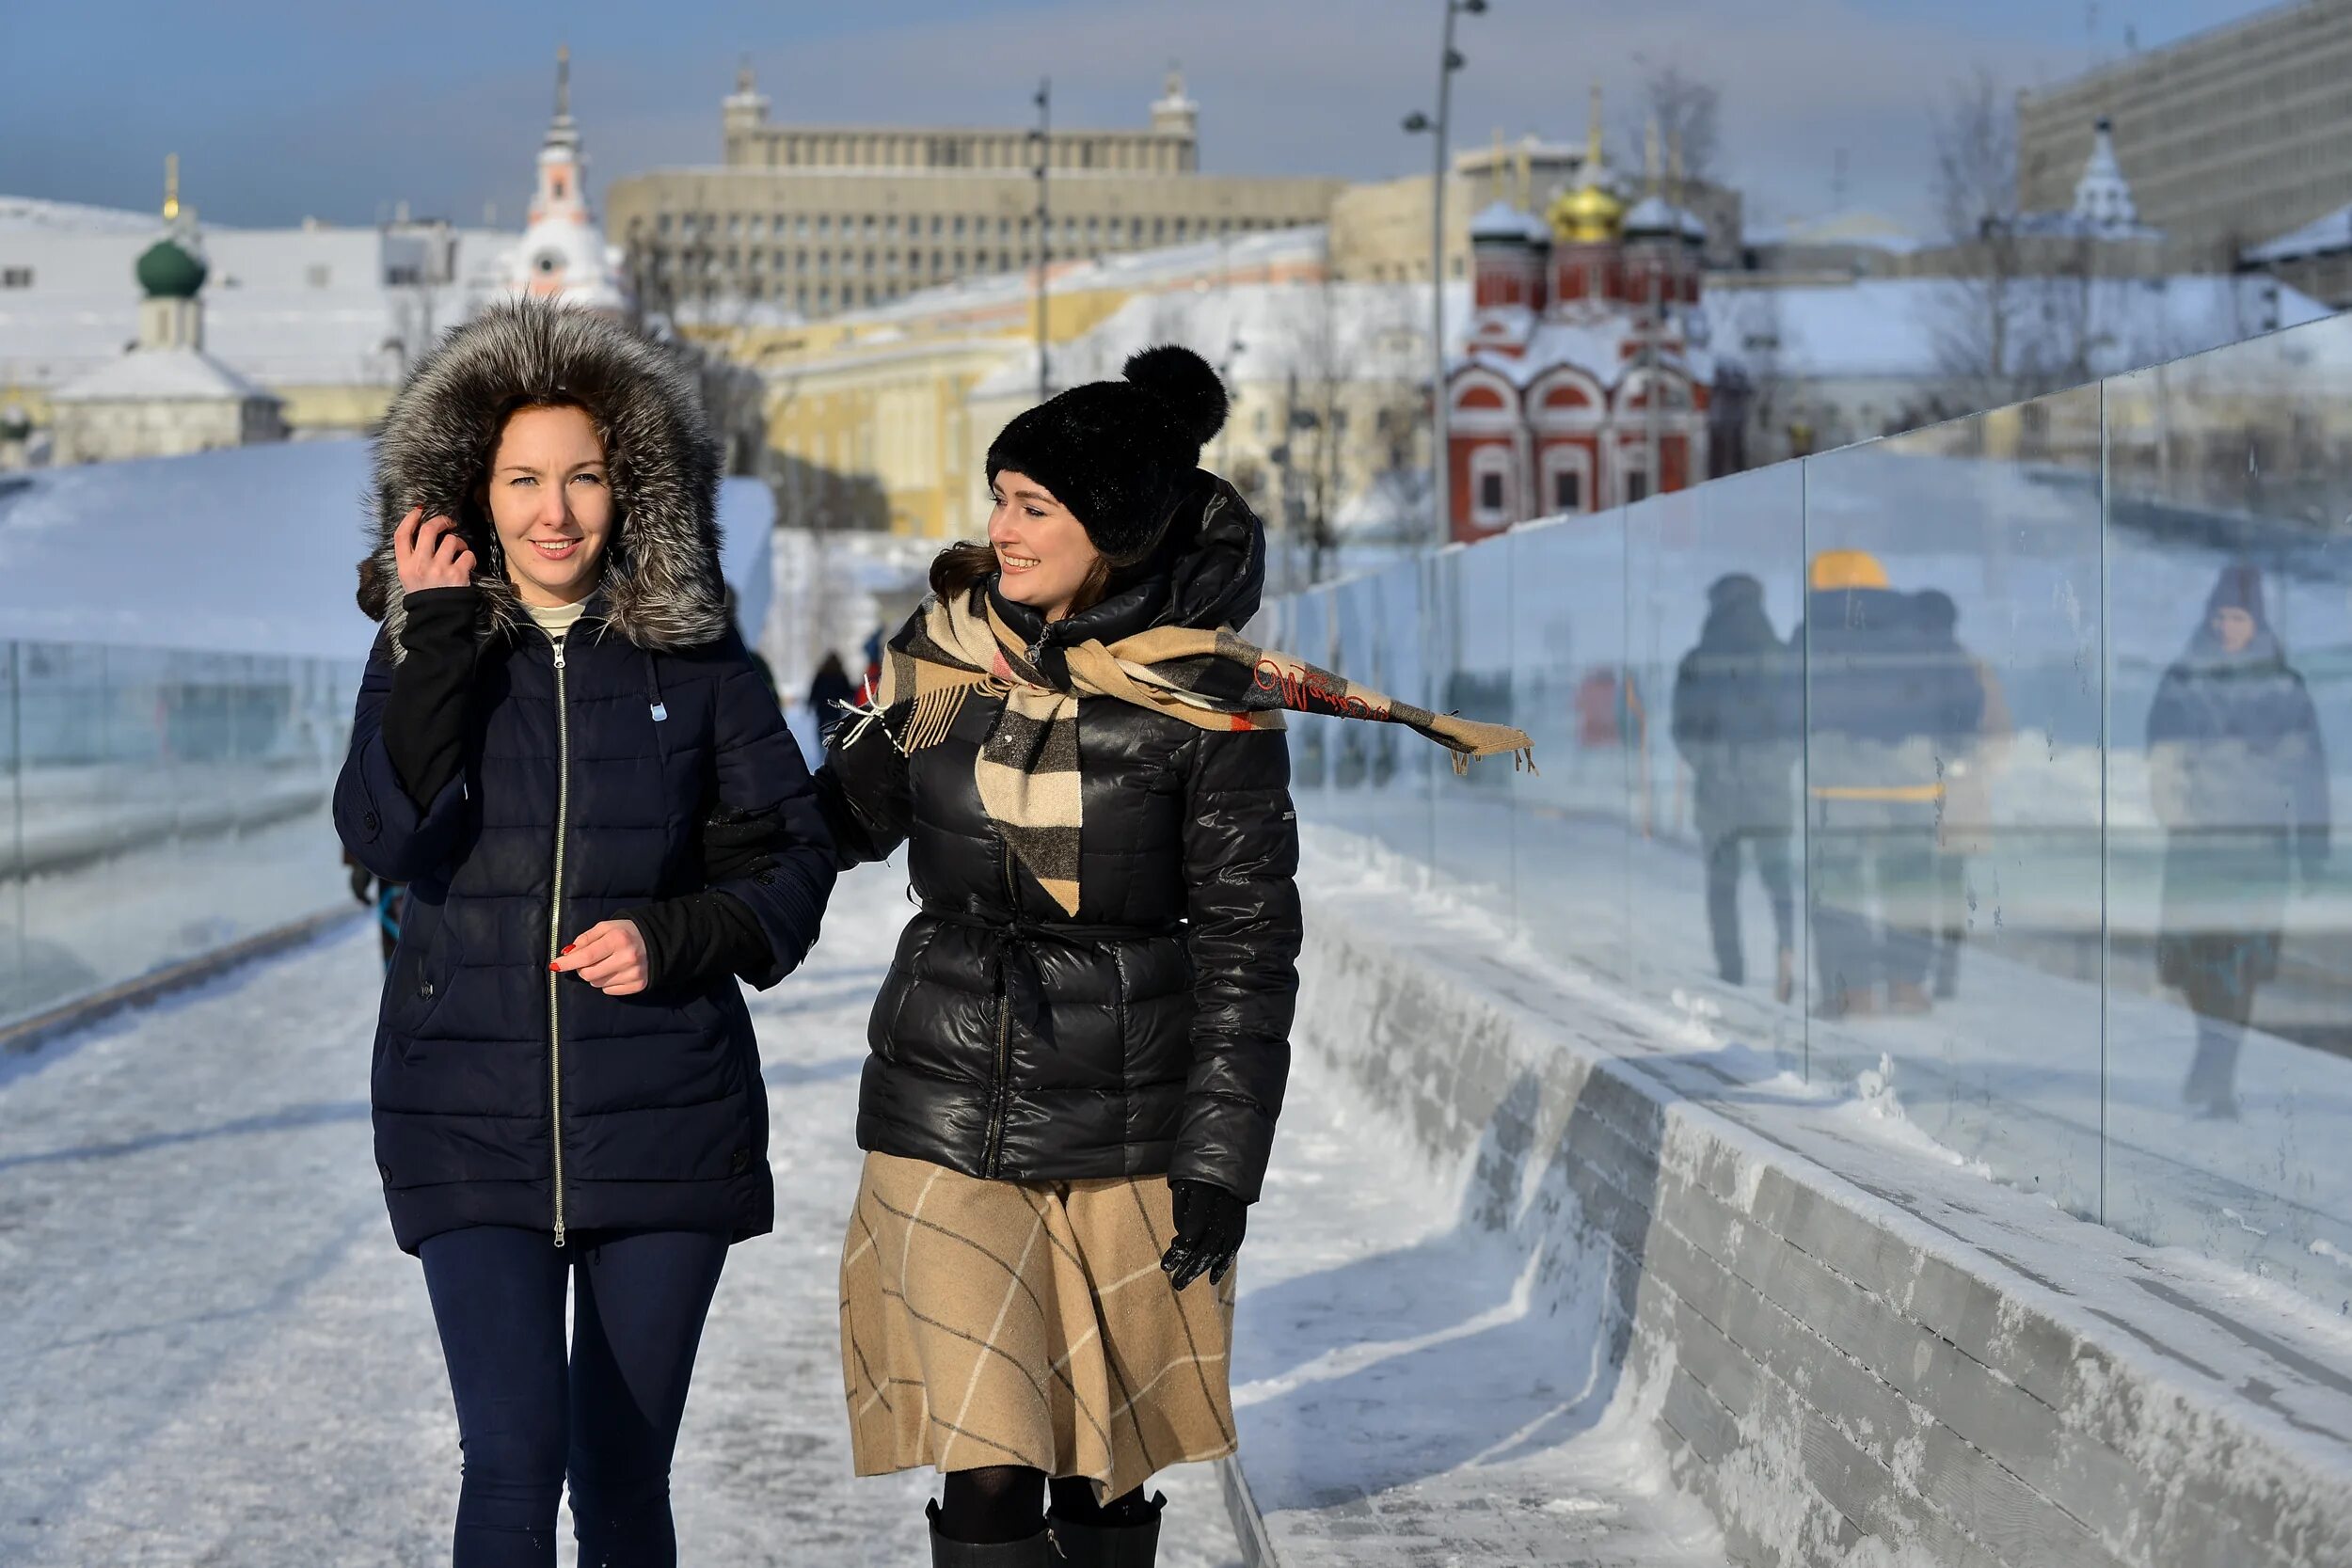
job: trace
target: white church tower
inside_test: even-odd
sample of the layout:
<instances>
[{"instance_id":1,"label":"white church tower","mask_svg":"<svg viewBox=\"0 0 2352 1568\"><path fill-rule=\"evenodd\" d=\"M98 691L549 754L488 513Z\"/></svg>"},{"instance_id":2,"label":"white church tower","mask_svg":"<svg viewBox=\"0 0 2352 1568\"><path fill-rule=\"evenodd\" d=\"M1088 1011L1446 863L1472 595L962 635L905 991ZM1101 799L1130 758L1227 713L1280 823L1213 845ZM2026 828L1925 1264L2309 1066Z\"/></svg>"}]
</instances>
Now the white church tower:
<instances>
[{"instance_id":1,"label":"white church tower","mask_svg":"<svg viewBox=\"0 0 2352 1568\"><path fill-rule=\"evenodd\" d=\"M619 283L623 268L618 251L606 244L585 198L586 161L578 126L570 112L568 48L558 48L555 113L537 159L537 182L522 241L508 256L503 281L508 292L558 299L592 309L621 311L627 305Z\"/></svg>"}]
</instances>

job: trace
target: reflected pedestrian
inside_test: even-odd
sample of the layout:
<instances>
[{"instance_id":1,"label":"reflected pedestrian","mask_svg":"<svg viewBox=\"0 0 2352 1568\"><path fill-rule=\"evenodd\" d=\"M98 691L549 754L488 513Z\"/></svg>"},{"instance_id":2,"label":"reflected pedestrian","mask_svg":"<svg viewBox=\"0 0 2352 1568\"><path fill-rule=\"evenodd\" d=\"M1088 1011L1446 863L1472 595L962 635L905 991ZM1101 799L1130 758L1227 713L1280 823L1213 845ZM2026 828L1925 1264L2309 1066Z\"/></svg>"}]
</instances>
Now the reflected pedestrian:
<instances>
[{"instance_id":1,"label":"reflected pedestrian","mask_svg":"<svg viewBox=\"0 0 2352 1568\"><path fill-rule=\"evenodd\" d=\"M367 870L408 886L405 916L381 1004L371 1075L375 1156L397 1244L419 1257L447 1363L464 1456L453 1545L456 1568L552 1568L566 1480L581 1560L660 1568L675 1562L668 1473L701 1331L730 1243L769 1230L773 1212L758 1052L737 977L773 985L813 943L834 872L806 770L723 606L714 523L717 461L691 382L615 321L529 300L494 307L445 338L395 395L376 444L377 568L370 609L385 624L367 665L334 804L339 835ZM770 825L753 868L713 883L697 844L708 800Z\"/></svg>"},{"instance_id":2,"label":"reflected pedestrian","mask_svg":"<svg viewBox=\"0 0 2352 1568\"><path fill-rule=\"evenodd\" d=\"M2166 672L2150 710L2147 736L2152 795L2167 840L2157 958L2160 979L2184 993L2198 1021L2196 1053L2182 1091L2185 1102L2202 1116L2226 1118L2237 1116L2234 1069L2259 987L2277 975L2283 938L2284 906L2297 866L2307 880L2325 865L2329 850L2330 801L2324 747L2312 701L2267 620L2261 573L2249 563L2223 568L2185 654Z\"/></svg>"},{"instance_id":3,"label":"reflected pedestrian","mask_svg":"<svg viewBox=\"0 0 2352 1568\"><path fill-rule=\"evenodd\" d=\"M1228 1378L1235 1259L1265 1173L1287 1076L1300 927L1296 828L1281 709L1405 723L1463 756L1523 751L1525 735L1416 710L1239 639L1264 587L1264 530L1231 485L1196 466L1228 409L1216 372L1188 349L1153 348L1129 361L1122 380L1076 387L1011 421L988 451L989 543L952 546L932 563L931 595L889 643L872 710L837 735L818 784L843 865L882 860L903 843L920 904L876 1001L857 1132L868 1154L842 1256L843 1357L858 1473L936 1466L946 1478L931 1516L934 1564L1146 1566L1154 1560L1164 1502L1145 1490L1159 1466L1231 1454L1236 1440Z\"/></svg>"},{"instance_id":4,"label":"reflected pedestrian","mask_svg":"<svg viewBox=\"0 0 2352 1568\"><path fill-rule=\"evenodd\" d=\"M1797 818L1794 772L1803 750L1801 673L1764 610L1762 583L1745 574L1732 574L1710 586L1701 639L1677 668L1671 721L1674 742L1693 775L1693 815L1706 867L1708 922L1719 974L1728 985L1742 986L1746 975L1737 898L1743 854L1751 855L1768 896L1775 938L1775 997L1786 1004L1794 992L1794 883L1790 839Z\"/></svg>"},{"instance_id":5,"label":"reflected pedestrian","mask_svg":"<svg viewBox=\"0 0 2352 1568\"><path fill-rule=\"evenodd\" d=\"M1903 1015L1927 1013L1935 911L1936 845L1947 762L1973 742L1981 723L1986 693L1971 662L1930 633L1915 596L1893 590L1882 562L1865 551L1831 549L1810 565L1807 619L1791 641L1806 652L1810 902L1824 1017L1862 1016L1884 1008Z\"/></svg>"},{"instance_id":6,"label":"reflected pedestrian","mask_svg":"<svg viewBox=\"0 0 2352 1568\"><path fill-rule=\"evenodd\" d=\"M1981 713L1975 731L1945 763L1945 791L1937 842L1932 991L1937 1000L1955 997L1960 956L1967 935L1971 891L1967 874L1969 860L1994 851L1992 785L2008 763L2015 730L2002 683L1990 663L1966 652L1957 638L1958 608L1949 594L1931 588L1915 595L1932 659L1965 661L1982 690Z\"/></svg>"}]
</instances>

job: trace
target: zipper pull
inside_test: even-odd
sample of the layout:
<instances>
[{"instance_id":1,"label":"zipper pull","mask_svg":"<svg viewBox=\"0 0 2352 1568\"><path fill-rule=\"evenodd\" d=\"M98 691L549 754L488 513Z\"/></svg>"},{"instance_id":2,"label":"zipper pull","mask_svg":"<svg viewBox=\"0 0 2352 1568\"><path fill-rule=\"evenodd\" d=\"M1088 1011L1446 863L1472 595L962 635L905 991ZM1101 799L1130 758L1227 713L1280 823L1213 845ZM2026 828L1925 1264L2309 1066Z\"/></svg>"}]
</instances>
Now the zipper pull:
<instances>
[{"instance_id":1,"label":"zipper pull","mask_svg":"<svg viewBox=\"0 0 2352 1568\"><path fill-rule=\"evenodd\" d=\"M563 1221L559 1220L555 1223L553 1236L553 1243L556 1248L561 1249L565 1245L566 1228Z\"/></svg>"},{"instance_id":2,"label":"zipper pull","mask_svg":"<svg viewBox=\"0 0 2352 1568\"><path fill-rule=\"evenodd\" d=\"M558 638L553 641L553 661L556 668L563 669L565 664L565 639Z\"/></svg>"}]
</instances>

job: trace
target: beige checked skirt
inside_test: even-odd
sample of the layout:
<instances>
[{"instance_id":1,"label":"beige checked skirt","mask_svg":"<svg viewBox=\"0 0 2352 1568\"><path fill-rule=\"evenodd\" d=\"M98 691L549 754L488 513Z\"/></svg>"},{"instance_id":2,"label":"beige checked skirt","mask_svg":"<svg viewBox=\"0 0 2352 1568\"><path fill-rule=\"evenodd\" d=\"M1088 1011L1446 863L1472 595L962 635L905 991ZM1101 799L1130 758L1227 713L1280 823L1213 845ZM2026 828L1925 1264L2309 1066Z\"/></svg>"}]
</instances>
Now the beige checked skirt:
<instances>
[{"instance_id":1,"label":"beige checked skirt","mask_svg":"<svg viewBox=\"0 0 2352 1568\"><path fill-rule=\"evenodd\" d=\"M1179 1294L1159 1264L1173 1233L1168 1188L1163 1177L1035 1183L978 1180L928 1163L869 1152L845 1244L841 1275L842 1352L856 1473L868 1476L930 1465L945 1472L1011 1464L1093 1481L1101 1501L1126 1494L1169 1465L1224 1457L1236 1448L1228 1377L1235 1273L1215 1287L1203 1277Z\"/></svg>"}]
</instances>

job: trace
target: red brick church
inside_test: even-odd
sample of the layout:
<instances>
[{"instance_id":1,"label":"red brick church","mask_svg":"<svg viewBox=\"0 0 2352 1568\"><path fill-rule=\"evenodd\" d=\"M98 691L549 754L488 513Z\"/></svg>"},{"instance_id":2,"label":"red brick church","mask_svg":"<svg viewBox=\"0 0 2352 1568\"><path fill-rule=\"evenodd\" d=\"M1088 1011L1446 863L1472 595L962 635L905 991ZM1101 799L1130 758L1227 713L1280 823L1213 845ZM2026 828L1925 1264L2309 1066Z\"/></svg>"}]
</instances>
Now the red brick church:
<instances>
[{"instance_id":1,"label":"red brick church","mask_svg":"<svg viewBox=\"0 0 2352 1568\"><path fill-rule=\"evenodd\" d=\"M1614 192L1600 149L1598 91L1580 183L1557 197L1543 218L1500 200L1472 220L1473 306L1461 350L1449 370L1451 533L1456 542L1479 539L1537 516L1594 512L1693 483L1707 475L1707 414L1711 370L1698 316L1704 225L1660 195L1654 135L1648 196L1629 208Z\"/></svg>"}]
</instances>

